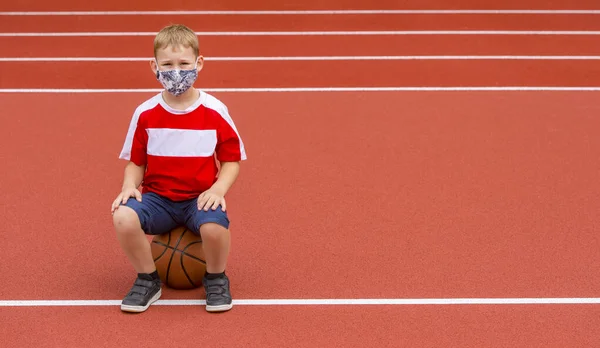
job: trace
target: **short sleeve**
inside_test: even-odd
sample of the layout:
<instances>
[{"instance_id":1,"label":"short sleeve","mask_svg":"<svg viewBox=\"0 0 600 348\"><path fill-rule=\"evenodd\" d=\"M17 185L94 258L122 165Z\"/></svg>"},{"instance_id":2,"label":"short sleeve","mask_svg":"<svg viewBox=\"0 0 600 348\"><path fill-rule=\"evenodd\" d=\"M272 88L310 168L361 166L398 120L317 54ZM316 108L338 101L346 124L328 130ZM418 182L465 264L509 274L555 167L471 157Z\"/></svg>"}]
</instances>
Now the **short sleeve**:
<instances>
[{"instance_id":1,"label":"short sleeve","mask_svg":"<svg viewBox=\"0 0 600 348\"><path fill-rule=\"evenodd\" d=\"M247 159L244 144L239 134L233 121L229 115L226 108L220 112L221 120L217 133L217 145L215 150L217 159L222 162L235 162L245 160Z\"/></svg>"},{"instance_id":2,"label":"short sleeve","mask_svg":"<svg viewBox=\"0 0 600 348\"><path fill-rule=\"evenodd\" d=\"M201 97L205 106L210 110L212 110L214 118L216 121L215 127L217 131L217 143L215 149L215 156L218 161L223 162L238 162L247 159L244 143L243 142L226 105L214 97L203 92L201 92Z\"/></svg>"},{"instance_id":3,"label":"short sleeve","mask_svg":"<svg viewBox=\"0 0 600 348\"><path fill-rule=\"evenodd\" d=\"M218 131L218 141L217 145L216 150L217 159L222 162L231 162L245 160L246 158L245 153L243 150L241 140L236 132L232 128L232 127L225 123Z\"/></svg>"},{"instance_id":4,"label":"short sleeve","mask_svg":"<svg viewBox=\"0 0 600 348\"><path fill-rule=\"evenodd\" d=\"M130 160L134 163L139 166L146 165L147 161L147 149L148 135L144 127L139 125L139 121L135 131L131 148L131 156Z\"/></svg>"},{"instance_id":5,"label":"short sleeve","mask_svg":"<svg viewBox=\"0 0 600 348\"><path fill-rule=\"evenodd\" d=\"M123 147L119 156L119 158L129 160L140 166L146 164L146 153L148 137L138 111L135 112L133 116L129 127Z\"/></svg>"}]
</instances>

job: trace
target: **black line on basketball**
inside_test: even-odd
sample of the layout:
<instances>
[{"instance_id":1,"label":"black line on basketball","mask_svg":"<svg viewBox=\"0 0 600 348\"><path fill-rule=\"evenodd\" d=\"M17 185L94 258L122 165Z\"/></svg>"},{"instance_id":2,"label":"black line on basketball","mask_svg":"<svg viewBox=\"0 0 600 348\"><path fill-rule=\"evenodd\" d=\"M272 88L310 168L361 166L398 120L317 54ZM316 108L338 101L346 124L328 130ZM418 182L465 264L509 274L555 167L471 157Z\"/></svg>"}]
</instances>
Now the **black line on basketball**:
<instances>
[{"instance_id":1,"label":"black line on basketball","mask_svg":"<svg viewBox=\"0 0 600 348\"><path fill-rule=\"evenodd\" d=\"M197 242L192 242L188 244L185 248L181 250L180 261L182 269L186 277L191 284L196 287L198 287L202 284L196 284L191 278L187 272L184 266L183 261L185 256L187 256L202 263L202 264L206 265L205 261L193 255L185 253L185 250L189 248L189 247L194 244L203 243L200 241L195 241Z\"/></svg>"},{"instance_id":2,"label":"black line on basketball","mask_svg":"<svg viewBox=\"0 0 600 348\"><path fill-rule=\"evenodd\" d=\"M192 286L197 286L193 281L187 272L184 266L183 261L185 254L183 253L181 253L180 258L180 263L184 274Z\"/></svg>"},{"instance_id":3,"label":"black line on basketball","mask_svg":"<svg viewBox=\"0 0 600 348\"><path fill-rule=\"evenodd\" d=\"M155 261L166 252L166 249L170 249L180 253L185 251L188 247L194 244L201 243L202 243L202 241L198 241L192 242L182 250L175 250L175 248L169 245L159 241L154 241L151 243L154 243L158 245L163 246L166 248L160 256L155 259ZM184 254L187 256L205 264L205 260L203 260L193 255L189 254ZM170 244L170 240L167 242ZM170 235L169 238L170 239Z\"/></svg>"},{"instance_id":4,"label":"black line on basketball","mask_svg":"<svg viewBox=\"0 0 600 348\"><path fill-rule=\"evenodd\" d=\"M165 282L168 283L168 280L170 268L175 252L173 252L170 257L169 262L167 266L167 271L165 277ZM174 249L176 249L184 235L188 230L187 227L180 235L174 247ZM169 232L169 242L171 237L171 232Z\"/></svg>"},{"instance_id":5,"label":"black line on basketball","mask_svg":"<svg viewBox=\"0 0 600 348\"><path fill-rule=\"evenodd\" d=\"M163 246L165 247L161 253L161 254L157 256L154 260L154 262L155 262L161 258L166 252L170 247L167 245L163 245L165 244L158 242L153 242L155 241L151 242L154 243L158 245Z\"/></svg>"},{"instance_id":6,"label":"black line on basketball","mask_svg":"<svg viewBox=\"0 0 600 348\"><path fill-rule=\"evenodd\" d=\"M165 248L163 251L154 261L155 262L166 253L167 249L168 248L172 248L168 245L170 244L171 236L170 231L167 236L168 236L167 244L166 245L163 243L158 241L154 241L154 240L151 242L162 246L166 247Z\"/></svg>"},{"instance_id":7,"label":"black line on basketball","mask_svg":"<svg viewBox=\"0 0 600 348\"><path fill-rule=\"evenodd\" d=\"M172 248L170 249L174 248L169 245L159 241L154 241L153 239L152 243L157 244L161 246L163 246L167 248ZM170 243L170 241L167 242ZM170 240L170 237L169 238Z\"/></svg>"},{"instance_id":8,"label":"black line on basketball","mask_svg":"<svg viewBox=\"0 0 600 348\"><path fill-rule=\"evenodd\" d=\"M184 249L183 248L180 252L185 255L202 263L206 265L206 261L199 258L194 255L185 253L186 249L195 244L202 243L201 241L190 242Z\"/></svg>"}]
</instances>

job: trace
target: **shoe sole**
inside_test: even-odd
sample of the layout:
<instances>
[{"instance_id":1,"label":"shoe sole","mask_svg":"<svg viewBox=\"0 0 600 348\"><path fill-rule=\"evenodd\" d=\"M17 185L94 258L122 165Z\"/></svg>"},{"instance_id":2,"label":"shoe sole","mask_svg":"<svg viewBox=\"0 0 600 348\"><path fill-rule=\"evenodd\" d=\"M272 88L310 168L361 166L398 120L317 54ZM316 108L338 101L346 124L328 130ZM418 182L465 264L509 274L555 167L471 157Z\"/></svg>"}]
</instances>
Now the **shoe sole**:
<instances>
[{"instance_id":1,"label":"shoe sole","mask_svg":"<svg viewBox=\"0 0 600 348\"><path fill-rule=\"evenodd\" d=\"M162 289L159 289L159 290L148 302L145 306L121 305L121 310L125 312L129 312L138 313L146 311L152 303L156 302L161 296L162 292Z\"/></svg>"},{"instance_id":2,"label":"shoe sole","mask_svg":"<svg viewBox=\"0 0 600 348\"><path fill-rule=\"evenodd\" d=\"M206 307L206 311L209 312L220 312L227 311L231 309L233 305L231 304L227 304L225 305L221 305L211 306L207 305Z\"/></svg>"}]
</instances>

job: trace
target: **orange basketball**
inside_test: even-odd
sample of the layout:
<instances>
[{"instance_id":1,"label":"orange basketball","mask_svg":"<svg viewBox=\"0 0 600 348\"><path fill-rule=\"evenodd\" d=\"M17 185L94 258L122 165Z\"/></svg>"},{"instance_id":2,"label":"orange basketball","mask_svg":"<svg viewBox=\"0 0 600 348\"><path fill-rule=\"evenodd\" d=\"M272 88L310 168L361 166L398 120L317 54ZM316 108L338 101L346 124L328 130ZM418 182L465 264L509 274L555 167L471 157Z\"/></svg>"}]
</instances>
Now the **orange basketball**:
<instances>
[{"instance_id":1,"label":"orange basketball","mask_svg":"<svg viewBox=\"0 0 600 348\"><path fill-rule=\"evenodd\" d=\"M169 232L161 235L154 236L151 243L151 249L153 258L159 275L162 282L167 286L174 289L192 289L202 286L202 279L206 270L206 264L201 237L195 234L185 227L177 227Z\"/></svg>"}]
</instances>

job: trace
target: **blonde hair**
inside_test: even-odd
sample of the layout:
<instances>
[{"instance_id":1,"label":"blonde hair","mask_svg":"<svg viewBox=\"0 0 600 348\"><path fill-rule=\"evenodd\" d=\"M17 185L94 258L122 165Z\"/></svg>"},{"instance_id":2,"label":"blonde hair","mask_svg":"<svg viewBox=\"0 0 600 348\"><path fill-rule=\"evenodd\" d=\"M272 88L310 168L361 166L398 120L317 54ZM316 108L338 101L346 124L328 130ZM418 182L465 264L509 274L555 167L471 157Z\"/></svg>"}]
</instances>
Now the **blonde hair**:
<instances>
[{"instance_id":1,"label":"blonde hair","mask_svg":"<svg viewBox=\"0 0 600 348\"><path fill-rule=\"evenodd\" d=\"M178 24L174 24L163 28L159 31L154 40L154 53L155 57L158 50L168 46L177 46L182 45L187 48L191 47L196 57L199 57L199 47L198 38L194 31L184 25Z\"/></svg>"}]
</instances>

